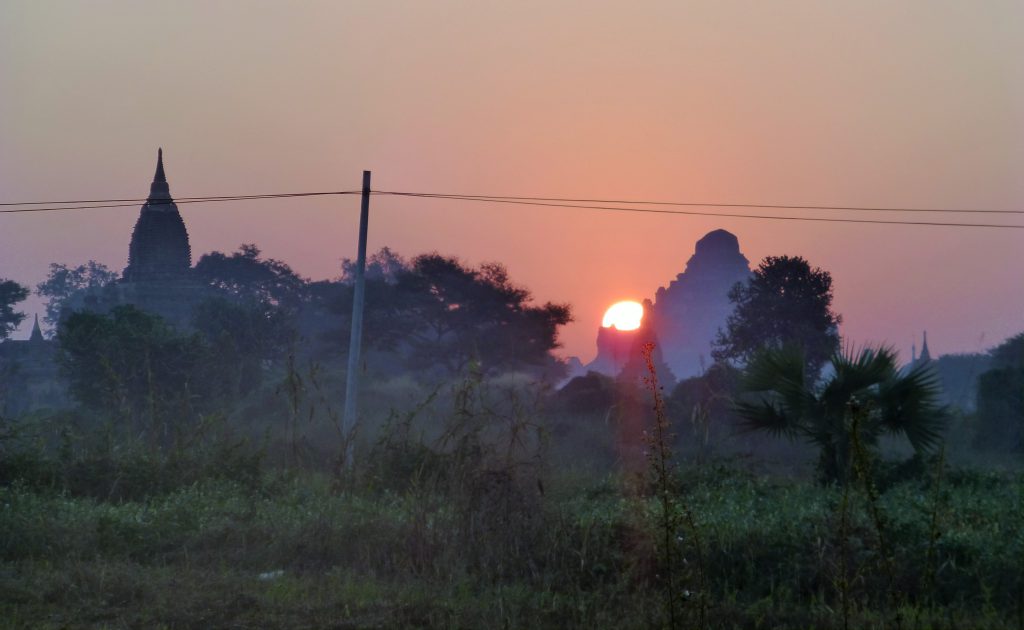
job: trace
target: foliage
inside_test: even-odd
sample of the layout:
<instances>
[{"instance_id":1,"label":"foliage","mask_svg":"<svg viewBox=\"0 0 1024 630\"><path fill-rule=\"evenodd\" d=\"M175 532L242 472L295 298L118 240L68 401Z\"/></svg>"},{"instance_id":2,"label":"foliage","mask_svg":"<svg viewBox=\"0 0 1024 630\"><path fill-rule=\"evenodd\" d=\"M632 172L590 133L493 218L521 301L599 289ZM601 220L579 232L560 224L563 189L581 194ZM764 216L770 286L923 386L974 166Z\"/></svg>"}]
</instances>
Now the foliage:
<instances>
[{"instance_id":1,"label":"foliage","mask_svg":"<svg viewBox=\"0 0 1024 630\"><path fill-rule=\"evenodd\" d=\"M408 263L402 256L385 246L367 258L364 277L367 282L383 282L389 284L396 283L400 275L408 271ZM356 261L345 257L342 262L342 270L343 274L341 280L343 284L351 284L355 281L356 267Z\"/></svg>"},{"instance_id":2,"label":"foliage","mask_svg":"<svg viewBox=\"0 0 1024 630\"><path fill-rule=\"evenodd\" d=\"M28 295L28 289L14 281L0 278L0 341L9 336L25 318L25 314L14 310L14 305L26 299Z\"/></svg>"},{"instance_id":3,"label":"foliage","mask_svg":"<svg viewBox=\"0 0 1024 630\"><path fill-rule=\"evenodd\" d=\"M63 321L58 331L59 359L72 393L80 402L97 411L125 420L135 431L144 431L154 440L160 435L166 437L170 431L169 424L173 419L179 422L196 416L198 403L215 381L200 372L207 355L199 337L177 333L159 318L129 306L117 306L107 315L78 311Z\"/></svg>"},{"instance_id":4,"label":"foliage","mask_svg":"<svg viewBox=\"0 0 1024 630\"><path fill-rule=\"evenodd\" d=\"M695 592L697 603L697 628L702 630L707 627L708 596L704 560L704 551L700 533L688 504L681 496L669 446L672 439L671 427L658 378L654 355L655 344L648 342L640 349L648 372L644 382L653 399L654 425L651 431L645 432L647 451L648 467L660 509L657 519L657 526L660 530L660 543L657 547L665 592L665 609L668 619L668 627L673 630L679 626L677 622L679 603ZM685 564L678 562L677 556L682 556L688 548L695 554L696 577L685 576ZM686 577L692 582L693 591L681 588ZM692 544L685 546L680 544L691 538Z\"/></svg>"},{"instance_id":5,"label":"foliage","mask_svg":"<svg viewBox=\"0 0 1024 630\"><path fill-rule=\"evenodd\" d=\"M413 259L409 271L398 278L397 287L403 302L403 309L416 325L403 340L410 346L410 361L421 367L441 364L452 374L460 373L474 359L488 372L542 365L549 360L549 352L558 346L556 329L572 320L569 305L548 303L538 306L528 305L531 292L512 283L504 266L497 263L486 263L475 269L465 266L457 258L425 253Z\"/></svg>"},{"instance_id":6,"label":"foliage","mask_svg":"<svg viewBox=\"0 0 1024 630\"><path fill-rule=\"evenodd\" d=\"M262 258L260 249L255 244L242 244L238 251L228 255L215 251L201 257L193 270L199 278L211 286L238 300L276 306L292 311L298 308L307 298L307 281L292 270L290 266L279 260Z\"/></svg>"},{"instance_id":7,"label":"foliage","mask_svg":"<svg viewBox=\"0 0 1024 630\"><path fill-rule=\"evenodd\" d=\"M550 351L558 347L557 328L571 321L569 305L555 304L531 305L529 291L512 283L505 268L498 263L486 263L477 268L468 267L456 258L433 254L421 255L407 262L385 248L367 260L364 343L377 349L396 352L404 367L445 376L460 374L475 360L488 373L555 366ZM346 332L352 309L351 264L341 282L318 286L313 289L323 305L346 323L342 331L332 330L329 337L347 345Z\"/></svg>"},{"instance_id":8,"label":"foliage","mask_svg":"<svg viewBox=\"0 0 1024 630\"><path fill-rule=\"evenodd\" d=\"M820 448L820 472L824 481L847 482L849 475L853 445L851 437L853 415L858 414L856 441L868 448L874 447L883 434L903 435L917 452L926 451L938 443L943 425L943 413L938 404L939 393L936 378L927 365L921 365L902 375L897 368L895 352L887 348L864 348L860 352L835 353L830 362L832 373L821 386L809 384L803 354L792 346L779 349L765 349L753 359L744 376L743 390L754 395L737 403L737 410L750 428L792 438L804 438Z\"/></svg>"},{"instance_id":9,"label":"foliage","mask_svg":"<svg viewBox=\"0 0 1024 630\"><path fill-rule=\"evenodd\" d=\"M979 377L977 401L977 414L978 428L975 441L978 446L988 449L1024 452L1024 333L1009 339L991 351L992 368Z\"/></svg>"},{"instance_id":10,"label":"foliage","mask_svg":"<svg viewBox=\"0 0 1024 630\"><path fill-rule=\"evenodd\" d=\"M712 440L722 438L735 428L738 420L732 401L739 392L741 374L739 370L724 362L715 362L703 375L687 379L679 383L671 392L667 400L671 412L677 417L689 421L693 434L705 455L712 447Z\"/></svg>"},{"instance_id":11,"label":"foliage","mask_svg":"<svg viewBox=\"0 0 1024 630\"><path fill-rule=\"evenodd\" d=\"M223 393L232 399L252 392L262 384L266 363L277 361L283 357L294 337L292 318L281 308L263 303L234 301L222 298L212 298L201 303L196 310L193 323L194 328L204 339L209 350L206 354L207 362L203 369L218 375L218 383L223 386Z\"/></svg>"},{"instance_id":12,"label":"foliage","mask_svg":"<svg viewBox=\"0 0 1024 630\"><path fill-rule=\"evenodd\" d=\"M386 352L395 350L403 338L416 324L407 311L405 297L396 286L399 278L408 271L406 261L386 247L367 258L363 328L363 341L364 347ZM314 305L329 314L331 323L320 337L320 346L337 354L347 354L354 293L354 261L347 259L342 262L343 276L338 281L312 283L311 290Z\"/></svg>"},{"instance_id":13,"label":"foliage","mask_svg":"<svg viewBox=\"0 0 1024 630\"><path fill-rule=\"evenodd\" d=\"M1011 368L1024 369L1024 332L1008 339L991 351L992 363L994 368Z\"/></svg>"},{"instance_id":14,"label":"foliage","mask_svg":"<svg viewBox=\"0 0 1024 630\"><path fill-rule=\"evenodd\" d=\"M483 491L457 509L448 501L453 487L407 484L387 489L355 485L338 492L323 476L311 471L256 468L213 448L198 450L187 466L170 466L171 456L127 449L104 461L101 484L47 485L32 470L85 471L92 456L83 452L63 461L26 451L15 464L6 459L0 489L0 619L5 627L78 627L435 627L638 628L664 627L653 544L658 497L638 501L623 499L618 478L548 477L545 491L511 503L513 520L488 520L508 513L504 502L515 496ZM844 622L829 583L839 551L833 512L841 490L740 471L735 461L678 470L703 539L710 605L706 625L716 628L839 629ZM932 496L920 481L900 483L878 498L889 519L890 548L897 583L907 598L904 627L1016 628L1024 511L1024 478L960 470L942 485L945 509L939 538L933 535ZM888 578L870 570L879 560L866 507L852 497L846 546L851 560L850 627L882 627L886 620L878 610L888 595ZM698 627L697 608L683 605L679 627ZM465 468L470 460L441 460L437 464L484 475L487 466ZM932 552L939 570L931 586L925 562ZM125 493L104 491L118 478L135 490ZM522 536L523 547L496 545ZM935 593L932 610L926 588Z\"/></svg>"},{"instance_id":15,"label":"foliage","mask_svg":"<svg viewBox=\"0 0 1024 630\"><path fill-rule=\"evenodd\" d=\"M839 348L838 327L843 318L832 311L832 276L826 271L813 267L802 257L779 256L765 258L746 283L739 283L729 292L729 299L736 306L727 321L725 330L719 332L712 355L716 360L749 363L762 348L781 348L784 344L802 348L807 365L806 376L812 381L817 378L821 368Z\"/></svg>"},{"instance_id":16,"label":"foliage","mask_svg":"<svg viewBox=\"0 0 1024 630\"><path fill-rule=\"evenodd\" d=\"M426 627L647 628L671 625L664 603L668 548L675 582L676 627L777 629L891 627L893 584L899 589L904 627L1014 628L1024 581L1019 569L1024 553L1024 480L1004 473L951 469L941 484L921 477L894 479L871 500L843 489L745 469L743 461L669 462L638 495L633 478L619 472L577 473L573 457L548 458L543 419L528 388L512 392L501 382L475 373L383 424L377 437L360 443L355 470L341 479L326 477L315 460L287 465L241 434L251 422L217 421L170 449L125 436L111 442L95 423L39 419L0 446L0 627L75 627ZM833 583L840 560L848 577L841 602ZM836 504L846 495L843 534L837 533ZM879 544L878 512L885 515L885 545ZM276 421L271 443L289 430Z\"/></svg>"},{"instance_id":17,"label":"foliage","mask_svg":"<svg viewBox=\"0 0 1024 630\"><path fill-rule=\"evenodd\" d=\"M57 326L62 316L62 312L76 296L99 291L117 281L118 275L103 264L92 260L76 267L69 267L65 264L51 263L47 279L36 286L36 293L40 296L47 298L45 322L52 328Z\"/></svg>"}]
</instances>

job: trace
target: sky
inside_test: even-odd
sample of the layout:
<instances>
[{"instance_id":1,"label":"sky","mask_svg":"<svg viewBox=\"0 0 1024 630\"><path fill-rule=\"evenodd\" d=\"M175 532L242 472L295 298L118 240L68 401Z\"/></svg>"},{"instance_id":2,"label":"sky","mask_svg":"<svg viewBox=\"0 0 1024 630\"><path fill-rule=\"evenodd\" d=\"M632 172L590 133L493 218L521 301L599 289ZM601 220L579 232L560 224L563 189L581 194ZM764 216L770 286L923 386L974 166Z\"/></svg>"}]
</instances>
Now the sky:
<instances>
[{"instance_id":1,"label":"sky","mask_svg":"<svg viewBox=\"0 0 1024 630\"><path fill-rule=\"evenodd\" d=\"M4 0L0 5L0 202L145 197L161 145L172 193L176 197L352 189L370 169L375 190L702 202L1024 209L1024 3L1017 1L709 2L484 2L65 1ZM981 351L1024 329L1024 230L966 229L650 215L379 197L372 199L368 247L388 246L408 256L429 251L457 255L470 264L497 260L540 301L569 302L577 320L562 331L563 354L592 359L602 314L613 301L650 297L682 271L697 239L716 227L733 231L752 264L769 255L800 255L832 273L847 343L891 343L905 353L926 328L933 354ZM357 197L181 205L195 255L251 243L315 280L339 275L339 260L356 255ZM137 207L74 212L0 215L0 275L32 286L45 278L50 262L77 264L93 259L122 270ZM965 220L1024 224L1022 215L976 215ZM839 212L803 211L794 216L843 216ZM26 304L29 314L43 310L35 297Z\"/></svg>"}]
</instances>

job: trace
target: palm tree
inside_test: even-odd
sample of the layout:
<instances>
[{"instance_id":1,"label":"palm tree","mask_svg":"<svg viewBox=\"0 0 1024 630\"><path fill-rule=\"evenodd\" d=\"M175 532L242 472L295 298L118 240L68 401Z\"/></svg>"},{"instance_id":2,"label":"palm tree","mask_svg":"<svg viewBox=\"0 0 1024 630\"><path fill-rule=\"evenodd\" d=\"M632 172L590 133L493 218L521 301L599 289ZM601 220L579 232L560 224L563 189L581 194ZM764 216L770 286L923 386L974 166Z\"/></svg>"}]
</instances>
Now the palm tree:
<instances>
[{"instance_id":1,"label":"palm tree","mask_svg":"<svg viewBox=\"0 0 1024 630\"><path fill-rule=\"evenodd\" d=\"M820 447L819 471L823 481L844 483L848 478L855 426L859 445L867 449L874 447L882 434L904 435L918 453L929 451L939 442L944 421L944 411L938 403L939 389L937 378L927 365L918 365L903 373L897 368L896 354L891 348L882 347L835 353L830 359L831 373L821 384L808 384L803 354L796 348L769 349L762 352L749 365L744 376L743 390L747 395L735 406L748 428L794 439L803 438Z\"/></svg>"}]
</instances>

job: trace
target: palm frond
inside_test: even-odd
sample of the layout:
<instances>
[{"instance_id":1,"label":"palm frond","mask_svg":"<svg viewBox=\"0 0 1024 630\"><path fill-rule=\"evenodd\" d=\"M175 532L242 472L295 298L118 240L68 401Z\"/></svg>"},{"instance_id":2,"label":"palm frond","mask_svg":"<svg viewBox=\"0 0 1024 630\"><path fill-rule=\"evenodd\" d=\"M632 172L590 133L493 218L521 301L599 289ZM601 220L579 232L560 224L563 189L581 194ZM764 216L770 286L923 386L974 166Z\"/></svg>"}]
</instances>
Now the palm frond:
<instances>
[{"instance_id":1,"label":"palm frond","mask_svg":"<svg viewBox=\"0 0 1024 630\"><path fill-rule=\"evenodd\" d=\"M744 391L755 393L772 393L775 398L773 402L781 405L787 415L792 416L796 422L806 416L817 401L806 380L806 366L804 356L797 347L784 347L779 349L764 349L751 361L742 383Z\"/></svg>"},{"instance_id":2,"label":"palm frond","mask_svg":"<svg viewBox=\"0 0 1024 630\"><path fill-rule=\"evenodd\" d=\"M764 431L775 436L793 438L803 432L799 420L772 402L766 396L755 402L742 401L735 404L735 411L743 420L743 428L750 431Z\"/></svg>"},{"instance_id":3,"label":"palm frond","mask_svg":"<svg viewBox=\"0 0 1024 630\"><path fill-rule=\"evenodd\" d=\"M857 394L893 377L897 372L895 351L885 346L878 348L865 347L859 350L849 349L832 357L831 362L835 375L826 387L822 397L827 400L839 400L844 404Z\"/></svg>"},{"instance_id":4,"label":"palm frond","mask_svg":"<svg viewBox=\"0 0 1024 630\"><path fill-rule=\"evenodd\" d=\"M879 384L876 398L881 428L889 433L905 435L917 451L926 451L937 445L940 440L946 417L946 412L940 404L941 387L937 376L931 366L924 364L911 369L908 373L901 375L897 374Z\"/></svg>"}]
</instances>

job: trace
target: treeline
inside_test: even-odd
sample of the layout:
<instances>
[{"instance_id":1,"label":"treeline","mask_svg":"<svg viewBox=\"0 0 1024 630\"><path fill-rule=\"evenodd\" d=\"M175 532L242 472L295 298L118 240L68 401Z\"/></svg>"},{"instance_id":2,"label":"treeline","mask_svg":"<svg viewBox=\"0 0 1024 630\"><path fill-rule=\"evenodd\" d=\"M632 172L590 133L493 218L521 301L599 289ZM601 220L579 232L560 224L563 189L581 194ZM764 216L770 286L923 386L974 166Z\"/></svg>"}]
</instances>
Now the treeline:
<instances>
[{"instance_id":1,"label":"treeline","mask_svg":"<svg viewBox=\"0 0 1024 630\"><path fill-rule=\"evenodd\" d=\"M98 414L126 419L137 429L182 425L212 412L230 413L244 399L280 391L289 374L319 370L338 377L347 357L353 294L354 263L345 259L339 278L314 282L298 274L285 262L264 257L255 245L243 245L234 253L212 252L201 257L190 273L197 289L182 297L195 303L190 327L175 327L128 304L103 309L102 305L116 304L117 274L94 261L75 267L53 263L48 278L35 289L47 302L45 321L58 347L59 368L76 402ZM535 304L529 291L513 282L504 266L495 262L472 267L453 257L430 252L408 260L385 248L370 257L367 264L363 367L367 380L407 376L423 383L442 381L471 369L485 375L522 371L540 380L560 378L565 364L551 353L558 344L558 328L572 320L568 304ZM14 306L27 297L29 289L9 280L0 284L0 338L7 336L25 317Z\"/></svg>"},{"instance_id":2,"label":"treeline","mask_svg":"<svg viewBox=\"0 0 1024 630\"><path fill-rule=\"evenodd\" d=\"M35 292L47 299L46 320L57 342L62 373L76 401L95 412L130 419L131 426L165 426L217 412L238 414L244 403L264 411L296 373L321 371L322 378L340 379L345 368L353 294L354 263L344 260L339 278L312 282L281 261L264 257L255 245L243 245L233 253L212 252L201 257L190 273L203 291L188 329L174 328L154 316L128 306L93 310L115 291L117 275L94 261L77 267L55 264ZM786 405L777 383L751 382L755 367L765 360L791 366L808 402L848 382L850 369L873 357L876 370L858 387L849 386L835 399L880 402L879 395L907 376L891 348L873 348L871 356L843 353L838 328L843 318L832 309L832 275L797 256L766 257L747 282L735 286L729 295L735 307L714 344L713 364L700 376L676 384L665 366L655 360L673 415L689 422L705 455L750 426L820 445L826 450L843 450L849 417L833 412L817 414L837 425L809 430L806 417L798 418L799 429L781 424ZM363 370L371 381L408 377L425 386L471 372L487 376L521 372L538 381L557 384L566 374L566 364L555 356L559 328L572 320L568 304L533 304L529 290L515 284L497 262L471 267L455 258L432 253L406 259L385 247L368 259ZM946 356L917 371L916 397L926 399L927 439L917 439L915 446L937 444L937 434L984 449L1024 452L1024 333L979 357ZM644 415L647 403L642 381L647 372L638 351L617 380L594 374L578 377L551 399L550 409L563 416ZM0 282L0 336L7 336L25 317L14 306L28 296L28 289L12 281ZM774 418L752 418L750 399L758 401ZM802 360L762 357L768 351L798 353ZM892 422L880 434L893 433Z\"/></svg>"}]
</instances>

